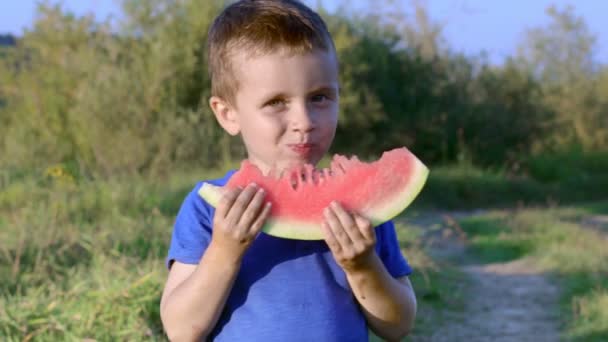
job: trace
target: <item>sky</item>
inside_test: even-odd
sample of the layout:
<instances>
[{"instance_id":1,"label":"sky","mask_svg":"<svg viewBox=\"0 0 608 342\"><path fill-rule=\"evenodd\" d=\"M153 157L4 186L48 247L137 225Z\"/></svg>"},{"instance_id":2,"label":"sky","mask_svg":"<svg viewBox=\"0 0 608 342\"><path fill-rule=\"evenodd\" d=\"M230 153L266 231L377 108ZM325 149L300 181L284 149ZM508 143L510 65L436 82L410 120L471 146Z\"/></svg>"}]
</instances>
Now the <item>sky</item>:
<instances>
[{"instance_id":1,"label":"sky","mask_svg":"<svg viewBox=\"0 0 608 342\"><path fill-rule=\"evenodd\" d=\"M574 6L577 13L584 18L591 31L598 36L598 50L597 59L603 63L608 63L608 25L605 21L608 10L608 1L604 0L491 0L425 0L432 20L444 24L444 36L453 50L475 55L482 51L486 52L492 62L499 63L507 56L514 54L517 44L521 41L526 29L547 25L548 18L544 10L553 3L560 8L570 4ZM0 0L0 33L12 33L18 35L26 28L30 27L35 16L36 0ZM54 3L61 2L65 8L79 15L92 12L101 20L109 16L120 17L120 7L117 0L50 0ZM372 0L353 0L348 3L357 8L365 8ZM322 0L330 11L334 10L339 0ZM315 5L318 0L304 0L310 4ZM410 0L393 0L397 2L403 2L405 6Z\"/></svg>"}]
</instances>

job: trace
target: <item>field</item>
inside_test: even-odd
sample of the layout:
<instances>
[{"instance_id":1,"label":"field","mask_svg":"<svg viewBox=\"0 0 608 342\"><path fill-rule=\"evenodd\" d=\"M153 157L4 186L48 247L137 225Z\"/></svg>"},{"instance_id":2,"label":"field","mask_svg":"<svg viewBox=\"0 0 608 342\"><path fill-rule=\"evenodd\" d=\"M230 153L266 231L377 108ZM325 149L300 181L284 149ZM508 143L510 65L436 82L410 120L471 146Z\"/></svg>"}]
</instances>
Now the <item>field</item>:
<instances>
[{"instance_id":1,"label":"field","mask_svg":"<svg viewBox=\"0 0 608 342\"><path fill-rule=\"evenodd\" d=\"M3 173L0 179L0 307L0 339L6 341L111 340L164 340L159 318L159 298L166 273L163 265L174 217L184 196L198 179L217 176L222 172L177 172L163 181L142 178L97 182L76 179L59 164L39 173ZM562 183L543 182L532 179L511 179L503 173L459 165L434 169L427 186L416 204L397 220L398 233L405 253L417 271L412 278L419 299L419 314L414 336L419 340L437 340L438 331L469 316L474 280L466 265L491 265L522 260L545 279L558 286L553 325L563 338L583 341L600 341L608 332L608 253L605 246L608 234L606 188L592 185L607 181L604 175L592 173L578 189L588 186L585 196L576 192L563 196L576 187L574 181ZM445 254L446 245L457 252Z\"/></svg>"}]
</instances>

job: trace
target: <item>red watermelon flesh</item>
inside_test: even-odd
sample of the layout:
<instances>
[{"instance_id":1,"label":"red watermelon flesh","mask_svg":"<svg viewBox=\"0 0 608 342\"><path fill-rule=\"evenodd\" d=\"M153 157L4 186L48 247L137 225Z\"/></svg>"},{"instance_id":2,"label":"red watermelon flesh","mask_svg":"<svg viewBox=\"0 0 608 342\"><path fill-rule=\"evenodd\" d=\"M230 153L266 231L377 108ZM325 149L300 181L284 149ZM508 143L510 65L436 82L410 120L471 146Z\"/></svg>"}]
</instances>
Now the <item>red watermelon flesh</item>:
<instances>
[{"instance_id":1,"label":"red watermelon flesh","mask_svg":"<svg viewBox=\"0 0 608 342\"><path fill-rule=\"evenodd\" d=\"M347 210L356 212L369 219L375 225L388 221L403 211L414 199L425 184L429 171L425 165L406 148L399 148L384 153L379 160L369 163L359 161L356 156L349 158L339 155L333 157L330 168L318 169L309 164L292 168L280 174L272 171L266 176L254 165L247 160L243 161L241 168L233 175L224 187L218 187L205 182L198 193L210 204L216 206L224 192L225 188L244 187L253 182L266 190L266 200L272 203L271 214L263 230L270 235L286 238L308 240L316 240L323 239L321 224L323 220L323 210L333 201L337 201Z\"/></svg>"}]
</instances>

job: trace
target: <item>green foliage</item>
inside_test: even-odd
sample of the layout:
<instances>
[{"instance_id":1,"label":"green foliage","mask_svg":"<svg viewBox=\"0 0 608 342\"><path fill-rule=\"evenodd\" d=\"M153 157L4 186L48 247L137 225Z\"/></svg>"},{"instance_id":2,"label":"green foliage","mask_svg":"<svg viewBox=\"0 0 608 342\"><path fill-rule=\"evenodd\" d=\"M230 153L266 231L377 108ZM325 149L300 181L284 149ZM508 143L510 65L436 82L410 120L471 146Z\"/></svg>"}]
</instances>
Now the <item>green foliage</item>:
<instances>
[{"instance_id":1,"label":"green foliage","mask_svg":"<svg viewBox=\"0 0 608 342\"><path fill-rule=\"evenodd\" d=\"M525 166L531 177L544 183L573 182L596 182L603 180L608 182L608 176L605 171L608 170L608 151L604 151L591 153L585 153L581 151L573 150L572 151L559 153L547 153L536 155L531 157L525 162Z\"/></svg>"},{"instance_id":2,"label":"green foliage","mask_svg":"<svg viewBox=\"0 0 608 342\"><path fill-rule=\"evenodd\" d=\"M41 169L52 163L76 163L82 175L104 176L145 173L162 174L172 165L183 163L194 165L210 165L229 158L235 144L222 135L205 105L209 93L205 74L203 49L206 32L211 20L220 7L219 2L181 2L174 6L172 1L126 1L125 12L128 19L117 35L107 25L93 22L89 17L77 18L63 12L60 7L40 6L38 19L33 30L25 33L18 51L3 66L10 70L10 63L19 63L19 67L8 75L0 94L5 94L7 105L2 111L7 127L3 135L4 151L1 163L6 167L25 167Z\"/></svg>"},{"instance_id":3,"label":"green foliage","mask_svg":"<svg viewBox=\"0 0 608 342\"><path fill-rule=\"evenodd\" d=\"M118 26L66 13L60 6L40 5L34 27L19 38L17 46L4 50L0 63L0 167L7 169L43 170L54 164L68 165L75 178L108 177L130 174L164 175L174 167L217 167L243 157L243 146L223 133L206 106L210 91L204 51L207 28L225 1L124 0L124 18ZM441 26L432 21L423 7L417 5L414 20L401 12L398 4L388 1L385 6L366 15L346 11L335 13L322 12L334 36L341 64L340 74L342 85L340 120L334 150L372 157L391 147L407 145L427 163L471 162L476 165L519 169L528 156L547 151L567 151L575 145L586 151L605 150L608 146L608 103L603 95L608 91L608 69L593 61L594 37L572 10L550 9L551 25L531 31L522 46L522 53L501 66L491 66L483 59L451 53L441 34Z\"/></svg>"},{"instance_id":4,"label":"green foliage","mask_svg":"<svg viewBox=\"0 0 608 342\"><path fill-rule=\"evenodd\" d=\"M547 127L549 135L537 141L540 149L563 151L578 145L585 150L608 149L608 102L605 95L607 85L605 75L607 68L596 61L597 39L587 26L582 17L576 15L574 8L569 6L563 9L552 6L547 9L547 13L551 20L547 26L530 30L521 45L518 60L525 68L541 82L543 93L542 101L554 114L543 122Z\"/></svg>"},{"instance_id":5,"label":"green foliage","mask_svg":"<svg viewBox=\"0 0 608 342\"><path fill-rule=\"evenodd\" d=\"M551 155L541 155L528 160L529 176L517 176L501 170L483 169L466 164L434 167L426 184L414 206L442 209L474 209L482 207L506 207L530 205L543 205L566 204L606 199L606 190L608 186L608 177L603 166L607 164L608 158L595 154L590 156L570 157Z\"/></svg>"}]
</instances>

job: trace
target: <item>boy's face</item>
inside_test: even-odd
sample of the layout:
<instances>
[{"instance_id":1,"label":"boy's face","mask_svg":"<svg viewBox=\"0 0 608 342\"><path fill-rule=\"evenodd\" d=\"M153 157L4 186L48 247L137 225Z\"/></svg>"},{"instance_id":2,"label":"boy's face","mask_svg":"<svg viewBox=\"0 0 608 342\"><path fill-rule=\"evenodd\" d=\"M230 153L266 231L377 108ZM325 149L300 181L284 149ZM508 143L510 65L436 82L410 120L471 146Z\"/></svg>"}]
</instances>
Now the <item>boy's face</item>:
<instances>
[{"instance_id":1,"label":"boy's face","mask_svg":"<svg viewBox=\"0 0 608 342\"><path fill-rule=\"evenodd\" d=\"M316 51L306 54L287 54L279 52L252 57L244 53L238 53L233 56L234 67L239 86L233 106L217 98L212 98L210 102L221 125L231 134L241 134L247 150L249 159L266 173L274 166L281 170L291 165L307 163L316 164L328 150L333 140L337 123L339 96L339 89L337 63L334 53Z\"/></svg>"}]
</instances>

